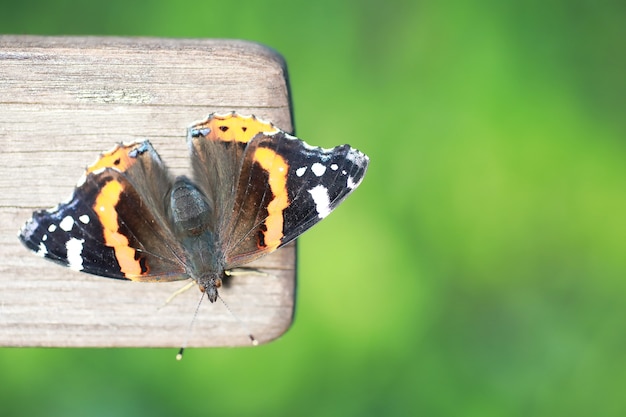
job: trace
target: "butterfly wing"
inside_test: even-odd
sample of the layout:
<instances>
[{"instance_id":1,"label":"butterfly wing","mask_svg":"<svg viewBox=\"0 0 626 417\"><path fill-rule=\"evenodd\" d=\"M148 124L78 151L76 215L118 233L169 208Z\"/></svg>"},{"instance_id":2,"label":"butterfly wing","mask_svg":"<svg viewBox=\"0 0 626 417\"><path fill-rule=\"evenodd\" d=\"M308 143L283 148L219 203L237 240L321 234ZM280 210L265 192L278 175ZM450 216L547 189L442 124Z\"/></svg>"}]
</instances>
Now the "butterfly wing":
<instances>
[{"instance_id":1,"label":"butterfly wing","mask_svg":"<svg viewBox=\"0 0 626 417\"><path fill-rule=\"evenodd\" d=\"M246 147L237 189L233 213L225 229L227 264L234 266L243 265L292 241L329 214L360 184L365 174L369 160L366 155L347 145L326 149L311 146L297 138L280 131L273 134L258 134Z\"/></svg>"},{"instance_id":2,"label":"butterfly wing","mask_svg":"<svg viewBox=\"0 0 626 417\"><path fill-rule=\"evenodd\" d=\"M165 196L164 190L170 190L172 181L165 167L149 141L128 145L118 145L88 168L84 178L76 188L70 200L50 210L36 211L20 232L20 238L25 245L40 255L76 270L106 277L142 281L168 281L188 278L184 267L183 252L171 233L164 206Z\"/></svg>"},{"instance_id":3,"label":"butterfly wing","mask_svg":"<svg viewBox=\"0 0 626 417\"><path fill-rule=\"evenodd\" d=\"M208 199L214 210L214 223L218 230L223 229L225 224L230 221L237 191L237 187L244 153L249 141L260 132L275 132L279 131L270 123L262 121L253 116L245 117L232 112L224 115L212 114L205 120L197 123L190 127L188 133L188 143L191 153L192 166L195 182Z\"/></svg>"},{"instance_id":4,"label":"butterfly wing","mask_svg":"<svg viewBox=\"0 0 626 417\"><path fill-rule=\"evenodd\" d=\"M216 208L216 223L222 242L228 268L244 265L288 243L326 216L359 185L365 174L369 160L364 154L346 145L327 150L311 146L267 123L253 117L245 117L233 113L226 115L211 115L207 120L196 124L190 128L189 137L195 181Z\"/></svg>"}]
</instances>

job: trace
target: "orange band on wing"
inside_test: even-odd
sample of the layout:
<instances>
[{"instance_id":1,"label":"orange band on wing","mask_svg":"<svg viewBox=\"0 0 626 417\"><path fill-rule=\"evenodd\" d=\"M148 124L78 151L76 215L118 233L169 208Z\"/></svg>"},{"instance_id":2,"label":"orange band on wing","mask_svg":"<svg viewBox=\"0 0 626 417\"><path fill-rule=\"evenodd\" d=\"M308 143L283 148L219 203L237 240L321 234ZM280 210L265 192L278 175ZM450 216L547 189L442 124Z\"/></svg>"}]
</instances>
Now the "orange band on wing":
<instances>
[{"instance_id":1,"label":"orange band on wing","mask_svg":"<svg viewBox=\"0 0 626 417\"><path fill-rule=\"evenodd\" d=\"M141 266L139 262L135 257L136 250L128 246L130 245L127 237L119 232L118 216L115 207L124 188L120 182L114 180L107 183L100 191L93 206L103 227L103 234L106 245L112 247L121 270L127 277L132 279L133 275L141 275Z\"/></svg>"},{"instance_id":2,"label":"orange band on wing","mask_svg":"<svg viewBox=\"0 0 626 417\"><path fill-rule=\"evenodd\" d=\"M270 123L264 122L259 120L253 116L247 117L241 116L237 114L231 114L227 115L212 115L209 119L192 127L195 129L209 128L210 130L206 138L210 140L216 140L229 142L233 141L238 142L247 143L259 133L274 133L279 130Z\"/></svg>"},{"instance_id":3,"label":"orange band on wing","mask_svg":"<svg viewBox=\"0 0 626 417\"><path fill-rule=\"evenodd\" d=\"M274 249L280 245L283 234L283 210L288 207L289 201L287 191L287 180L288 166L283 157L282 157L272 150L267 148L259 148L255 151L254 160L268 173L270 189L274 197L267 206L268 216L265 222L266 230L264 233L264 240L265 244L268 249Z\"/></svg>"},{"instance_id":4,"label":"orange band on wing","mask_svg":"<svg viewBox=\"0 0 626 417\"><path fill-rule=\"evenodd\" d=\"M109 152L102 154L100 158L93 164L88 167L87 170L86 175L92 172L105 168L114 168L122 172L127 170L132 164L136 162L136 159L129 156L127 151L128 147L122 147L118 146Z\"/></svg>"}]
</instances>

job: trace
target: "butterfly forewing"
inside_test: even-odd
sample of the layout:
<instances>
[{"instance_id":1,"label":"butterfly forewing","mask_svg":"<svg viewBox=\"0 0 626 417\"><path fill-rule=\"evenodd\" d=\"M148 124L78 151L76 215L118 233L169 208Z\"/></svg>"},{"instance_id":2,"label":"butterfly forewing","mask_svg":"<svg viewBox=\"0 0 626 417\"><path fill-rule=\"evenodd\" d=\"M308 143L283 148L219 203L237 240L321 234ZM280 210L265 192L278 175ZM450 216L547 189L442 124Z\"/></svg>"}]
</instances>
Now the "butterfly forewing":
<instances>
[{"instance_id":1,"label":"butterfly forewing","mask_svg":"<svg viewBox=\"0 0 626 417\"><path fill-rule=\"evenodd\" d=\"M358 151L345 145L328 150L308 145L303 141L280 131L271 135L259 134L246 146L231 219L223 233L226 237L225 243L228 265L235 266L247 263L288 243L329 214L348 195L359 185L365 173L368 161L367 157Z\"/></svg>"},{"instance_id":2,"label":"butterfly forewing","mask_svg":"<svg viewBox=\"0 0 626 417\"><path fill-rule=\"evenodd\" d=\"M300 235L329 214L351 193L359 186L366 172L369 160L363 153L347 145L343 145L330 149L325 149L317 147L310 147L302 141L292 141L288 143L301 158L294 157L294 162L289 172L289 195L290 203L284 213L285 221L285 234L280 246L284 245Z\"/></svg>"}]
</instances>

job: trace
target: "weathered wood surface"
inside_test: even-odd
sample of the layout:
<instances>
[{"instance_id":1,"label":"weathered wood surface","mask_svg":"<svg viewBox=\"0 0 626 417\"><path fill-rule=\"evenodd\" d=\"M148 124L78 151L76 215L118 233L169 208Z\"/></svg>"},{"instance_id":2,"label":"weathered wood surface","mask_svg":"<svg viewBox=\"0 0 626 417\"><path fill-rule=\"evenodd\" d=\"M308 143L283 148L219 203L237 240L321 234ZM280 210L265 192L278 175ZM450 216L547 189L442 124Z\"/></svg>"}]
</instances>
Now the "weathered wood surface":
<instances>
[{"instance_id":1,"label":"weathered wood surface","mask_svg":"<svg viewBox=\"0 0 626 417\"><path fill-rule=\"evenodd\" d=\"M293 131L285 63L277 53L259 45L240 41L58 37L0 36L0 346L49 346L94 347L133 346L178 347L185 338L200 292L194 288L179 296L164 308L159 308L170 295L187 281L168 283L133 283L97 277L73 271L38 257L21 245L17 238L17 231L36 209L52 207L69 196L85 167L116 143L148 138L175 174L188 173L189 162L185 136L187 126L213 112L237 111L270 120L285 131ZM272 276L251 275L233 278L230 286L221 290L221 294L232 310L262 343L278 337L288 329L293 318L295 282L295 245L290 245L251 265L267 270ZM227 346L250 345L246 331L220 302L202 304L188 346Z\"/></svg>"}]
</instances>

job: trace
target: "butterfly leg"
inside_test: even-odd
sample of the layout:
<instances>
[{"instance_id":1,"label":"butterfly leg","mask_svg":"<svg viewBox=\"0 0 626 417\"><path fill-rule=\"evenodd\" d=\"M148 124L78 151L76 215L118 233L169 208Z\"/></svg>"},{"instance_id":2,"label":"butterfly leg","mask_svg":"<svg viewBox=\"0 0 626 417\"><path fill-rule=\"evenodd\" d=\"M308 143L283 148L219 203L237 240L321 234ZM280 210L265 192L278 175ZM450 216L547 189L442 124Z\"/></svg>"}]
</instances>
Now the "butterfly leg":
<instances>
[{"instance_id":1,"label":"butterfly leg","mask_svg":"<svg viewBox=\"0 0 626 417\"><path fill-rule=\"evenodd\" d=\"M273 275L265 272L258 269L252 268L247 268L243 267L245 268L234 268L230 270L226 270L225 273L228 277L232 277L249 275L268 276L273 276Z\"/></svg>"},{"instance_id":2,"label":"butterfly leg","mask_svg":"<svg viewBox=\"0 0 626 417\"><path fill-rule=\"evenodd\" d=\"M163 305L162 305L158 308L160 309L164 307L170 303L174 298L190 289L191 288L196 284L196 281L192 280L190 280L187 284L170 295L166 300Z\"/></svg>"}]
</instances>

